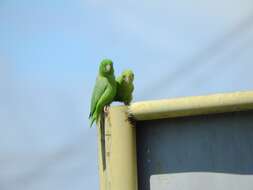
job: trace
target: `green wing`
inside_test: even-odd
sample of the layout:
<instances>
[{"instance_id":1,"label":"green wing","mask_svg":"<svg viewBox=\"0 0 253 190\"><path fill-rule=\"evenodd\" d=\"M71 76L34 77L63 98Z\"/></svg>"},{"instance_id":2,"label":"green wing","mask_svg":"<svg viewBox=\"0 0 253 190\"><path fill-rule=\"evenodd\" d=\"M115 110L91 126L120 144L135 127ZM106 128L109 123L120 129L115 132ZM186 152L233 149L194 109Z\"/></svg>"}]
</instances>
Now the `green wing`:
<instances>
[{"instance_id":1,"label":"green wing","mask_svg":"<svg viewBox=\"0 0 253 190\"><path fill-rule=\"evenodd\" d=\"M96 80L96 82L95 86L93 90L91 102L91 104L89 118L92 116L95 111L97 103L102 95L103 95L104 91L105 91L108 84L108 82L105 78L98 76Z\"/></svg>"},{"instance_id":2,"label":"green wing","mask_svg":"<svg viewBox=\"0 0 253 190\"><path fill-rule=\"evenodd\" d=\"M120 76L116 78L116 85L117 91L116 89L116 94L113 101L120 101L118 102L122 101L121 95L122 97L121 93L122 94L121 84L122 82L122 77Z\"/></svg>"}]
</instances>

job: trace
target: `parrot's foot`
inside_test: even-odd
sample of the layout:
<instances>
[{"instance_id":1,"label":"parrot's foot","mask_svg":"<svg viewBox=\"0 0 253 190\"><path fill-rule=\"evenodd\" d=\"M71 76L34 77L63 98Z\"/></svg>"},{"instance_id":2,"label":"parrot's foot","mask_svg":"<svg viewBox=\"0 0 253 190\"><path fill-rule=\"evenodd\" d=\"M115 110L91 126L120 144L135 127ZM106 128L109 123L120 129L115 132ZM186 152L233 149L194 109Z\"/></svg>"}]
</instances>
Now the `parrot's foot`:
<instances>
[{"instance_id":1,"label":"parrot's foot","mask_svg":"<svg viewBox=\"0 0 253 190\"><path fill-rule=\"evenodd\" d=\"M107 105L105 106L104 107L104 111L105 117L107 117L109 112L109 107L111 106Z\"/></svg>"}]
</instances>

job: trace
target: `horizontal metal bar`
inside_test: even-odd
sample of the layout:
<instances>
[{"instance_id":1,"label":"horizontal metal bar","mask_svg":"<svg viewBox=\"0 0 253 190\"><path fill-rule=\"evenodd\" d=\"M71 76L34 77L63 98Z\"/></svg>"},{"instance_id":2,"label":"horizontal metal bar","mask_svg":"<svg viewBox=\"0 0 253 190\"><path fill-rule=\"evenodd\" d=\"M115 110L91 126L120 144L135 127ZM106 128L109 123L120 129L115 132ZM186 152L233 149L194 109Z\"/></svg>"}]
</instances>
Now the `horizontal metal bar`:
<instances>
[{"instance_id":1,"label":"horizontal metal bar","mask_svg":"<svg viewBox=\"0 0 253 190\"><path fill-rule=\"evenodd\" d=\"M228 112L248 110L253 109L253 91L247 91L245 92L238 92L230 93L218 94L203 96L198 96L178 98L174 99L160 100L148 101L138 102L134 103L129 106L129 111L132 116L137 120L148 120L169 118L198 115Z\"/></svg>"}]
</instances>

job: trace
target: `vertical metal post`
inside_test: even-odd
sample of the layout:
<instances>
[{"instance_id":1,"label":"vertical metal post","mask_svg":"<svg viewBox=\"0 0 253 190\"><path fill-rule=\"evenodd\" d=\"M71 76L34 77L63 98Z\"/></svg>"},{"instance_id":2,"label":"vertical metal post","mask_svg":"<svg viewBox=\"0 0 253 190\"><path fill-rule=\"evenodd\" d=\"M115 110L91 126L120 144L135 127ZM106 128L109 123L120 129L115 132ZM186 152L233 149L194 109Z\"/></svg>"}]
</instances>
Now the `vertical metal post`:
<instances>
[{"instance_id":1,"label":"vertical metal post","mask_svg":"<svg viewBox=\"0 0 253 190\"><path fill-rule=\"evenodd\" d=\"M128 107L124 106L119 106L117 107L111 107L109 110L109 114L105 118L104 127L104 135L101 129L103 123L102 121L98 127L99 151L99 163L100 185L100 190L137 190L137 169L136 146L136 138L135 129L128 120L128 116L127 112ZM105 139L105 146L103 146L103 139ZM103 161L104 156L105 156L105 164ZM103 152L106 153L103 156ZM105 150L102 149L105 148Z\"/></svg>"}]
</instances>

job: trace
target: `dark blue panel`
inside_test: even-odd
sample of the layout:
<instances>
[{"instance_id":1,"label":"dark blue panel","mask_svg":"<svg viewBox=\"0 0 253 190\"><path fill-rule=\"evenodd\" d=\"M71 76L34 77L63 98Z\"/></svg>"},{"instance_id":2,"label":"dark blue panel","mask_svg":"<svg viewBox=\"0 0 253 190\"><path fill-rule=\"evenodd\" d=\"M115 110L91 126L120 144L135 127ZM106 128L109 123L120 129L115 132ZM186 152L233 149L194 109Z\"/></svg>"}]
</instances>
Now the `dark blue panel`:
<instances>
[{"instance_id":1,"label":"dark blue panel","mask_svg":"<svg viewBox=\"0 0 253 190\"><path fill-rule=\"evenodd\" d=\"M235 112L231 113L179 118L148 121L137 122L137 145L139 190L150 190L149 184L150 176L154 174L165 174L185 172L217 172L243 174L253 174L253 110L246 112Z\"/></svg>"}]
</instances>

